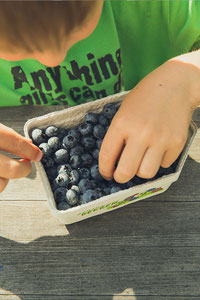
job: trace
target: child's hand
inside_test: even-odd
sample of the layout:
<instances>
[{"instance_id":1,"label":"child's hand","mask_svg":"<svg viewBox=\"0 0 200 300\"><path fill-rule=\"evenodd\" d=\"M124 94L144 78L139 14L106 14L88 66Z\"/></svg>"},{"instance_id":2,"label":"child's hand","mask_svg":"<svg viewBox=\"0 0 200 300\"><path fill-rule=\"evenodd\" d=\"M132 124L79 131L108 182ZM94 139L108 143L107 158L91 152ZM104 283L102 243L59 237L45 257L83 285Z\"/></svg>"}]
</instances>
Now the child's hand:
<instances>
[{"instance_id":1,"label":"child's hand","mask_svg":"<svg viewBox=\"0 0 200 300\"><path fill-rule=\"evenodd\" d=\"M99 169L102 176L108 179L114 178L118 183L124 183L128 181L136 174L140 177L147 178L152 178L157 172L160 166L167 168L174 162L182 150L186 141L188 132L188 128L191 121L193 109L192 104L192 97L189 92L190 88L189 81L182 75L183 70L179 72L179 66L175 68L171 64L165 63L144 78L128 95L124 100L120 108L113 119L101 146L99 157ZM115 170L115 165L118 160L118 164Z\"/></svg>"},{"instance_id":2,"label":"child's hand","mask_svg":"<svg viewBox=\"0 0 200 300\"><path fill-rule=\"evenodd\" d=\"M38 161L42 158L42 153L39 148L31 143L27 139L16 132L12 129L7 127L0 123L0 150L19 156L26 159L18 160L12 159L5 155L0 152L0 192L2 192L5 188L8 183L9 179L24 177L30 173L31 169L31 164L29 160Z\"/></svg>"}]
</instances>

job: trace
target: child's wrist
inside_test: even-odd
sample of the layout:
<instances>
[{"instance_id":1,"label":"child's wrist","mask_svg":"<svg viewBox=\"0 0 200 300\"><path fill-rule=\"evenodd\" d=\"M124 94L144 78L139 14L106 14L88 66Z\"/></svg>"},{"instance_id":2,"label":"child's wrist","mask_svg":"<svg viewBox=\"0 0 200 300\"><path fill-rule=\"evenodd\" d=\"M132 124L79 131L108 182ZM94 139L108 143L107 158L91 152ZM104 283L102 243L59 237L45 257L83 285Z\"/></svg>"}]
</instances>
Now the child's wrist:
<instances>
[{"instance_id":1,"label":"child's wrist","mask_svg":"<svg viewBox=\"0 0 200 300\"><path fill-rule=\"evenodd\" d=\"M192 110L193 110L200 105L200 51L199 51L189 53L176 57L175 57L166 62L166 64L170 64L174 67L175 76L179 76L179 78L183 83L185 88L186 88L189 95L189 99L191 106Z\"/></svg>"}]
</instances>

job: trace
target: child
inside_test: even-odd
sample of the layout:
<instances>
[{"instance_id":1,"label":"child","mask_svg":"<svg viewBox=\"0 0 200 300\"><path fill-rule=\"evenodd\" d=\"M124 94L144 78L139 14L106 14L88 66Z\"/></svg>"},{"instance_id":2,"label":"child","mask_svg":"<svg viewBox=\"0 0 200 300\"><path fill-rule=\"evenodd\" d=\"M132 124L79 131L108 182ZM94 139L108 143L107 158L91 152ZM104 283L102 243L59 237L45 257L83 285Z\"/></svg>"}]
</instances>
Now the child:
<instances>
[{"instance_id":1,"label":"child","mask_svg":"<svg viewBox=\"0 0 200 300\"><path fill-rule=\"evenodd\" d=\"M131 179L135 174L144 178L152 178L160 167L169 167L176 159L184 147L193 111L200 103L199 89L200 85L200 20L200 2L195 0L173 1L124 1L98 0L94 1L69 1L63 2L45 1L23 2L0 2L0 39L1 101L0 105L64 104L73 105L103 97L125 90L130 90L114 118L102 144L99 157L99 166L101 174L107 179L114 178L117 182L124 183ZM1 125L0 130L0 148L8 152L16 154L27 159L19 162L0 154L0 191L4 191L9 179L26 176L31 170L30 160L39 161L42 155L39 149L11 129ZM118 164L115 170L115 163L118 160Z\"/></svg>"}]
</instances>

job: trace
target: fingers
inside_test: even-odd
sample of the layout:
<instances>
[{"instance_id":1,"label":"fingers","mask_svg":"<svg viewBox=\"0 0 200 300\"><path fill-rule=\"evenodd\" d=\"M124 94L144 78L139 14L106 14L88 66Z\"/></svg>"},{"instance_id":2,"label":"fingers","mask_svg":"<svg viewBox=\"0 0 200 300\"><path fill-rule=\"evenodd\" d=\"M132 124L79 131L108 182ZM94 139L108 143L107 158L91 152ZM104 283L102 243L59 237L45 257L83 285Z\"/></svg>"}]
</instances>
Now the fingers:
<instances>
[{"instance_id":1,"label":"fingers","mask_svg":"<svg viewBox=\"0 0 200 300\"><path fill-rule=\"evenodd\" d=\"M137 172L137 175L142 178L152 178L155 176L159 169L162 161L164 150L161 148L157 146L158 147L151 147L147 149L142 160Z\"/></svg>"},{"instance_id":2,"label":"fingers","mask_svg":"<svg viewBox=\"0 0 200 300\"><path fill-rule=\"evenodd\" d=\"M137 145L136 141L133 139L128 139L119 159L117 167L115 171L114 172L114 177L115 181L120 183L124 183L128 181L132 178L133 178L136 173L146 150L146 146L141 140L141 143ZM137 150L140 149L140 151ZM140 142L139 140L138 143Z\"/></svg>"},{"instance_id":3,"label":"fingers","mask_svg":"<svg viewBox=\"0 0 200 300\"><path fill-rule=\"evenodd\" d=\"M0 178L0 192L2 192L6 187L9 181L9 180L4 178Z\"/></svg>"},{"instance_id":4,"label":"fingers","mask_svg":"<svg viewBox=\"0 0 200 300\"><path fill-rule=\"evenodd\" d=\"M102 176L106 179L112 179L114 170L115 168L115 164L123 148L124 144L124 140L121 135L116 131L118 130L113 130L110 127L105 136L99 152L99 170Z\"/></svg>"},{"instance_id":5,"label":"fingers","mask_svg":"<svg viewBox=\"0 0 200 300\"><path fill-rule=\"evenodd\" d=\"M0 124L0 149L6 152L8 152L27 159L34 161L40 161L42 157L42 151L28 140L24 137L19 134L12 129L7 127L2 124Z\"/></svg>"},{"instance_id":6,"label":"fingers","mask_svg":"<svg viewBox=\"0 0 200 300\"><path fill-rule=\"evenodd\" d=\"M0 179L16 179L18 178L25 177L30 173L31 169L31 164L29 160L16 160L8 157L2 154L0 154ZM1 180L0 182L0 189L1 187Z\"/></svg>"}]
</instances>

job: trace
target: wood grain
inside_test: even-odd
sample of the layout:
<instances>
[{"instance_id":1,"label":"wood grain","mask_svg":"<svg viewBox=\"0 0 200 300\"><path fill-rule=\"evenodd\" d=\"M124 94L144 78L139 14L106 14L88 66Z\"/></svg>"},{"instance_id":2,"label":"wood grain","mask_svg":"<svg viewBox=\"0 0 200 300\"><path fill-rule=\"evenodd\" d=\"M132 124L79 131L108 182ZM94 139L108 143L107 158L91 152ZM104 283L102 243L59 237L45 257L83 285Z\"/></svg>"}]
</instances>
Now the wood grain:
<instances>
[{"instance_id":1,"label":"wood grain","mask_svg":"<svg viewBox=\"0 0 200 300\"><path fill-rule=\"evenodd\" d=\"M81 222L66 226L60 224L51 214L48 207L45 191L34 165L30 174L26 179L11 180L6 190L0 194L0 300L54 300L58 299L83 300L190 300L200 299L200 224L199 220L200 212L200 186L199 182L200 172L200 133L199 130L179 179L164 193L108 213ZM27 119L62 108L63 107L49 107L17 108L14 112L12 108L4 108L0 110L0 121L23 135L23 125ZM198 108L193 116L198 126L200 125L200 113Z\"/></svg>"}]
</instances>

